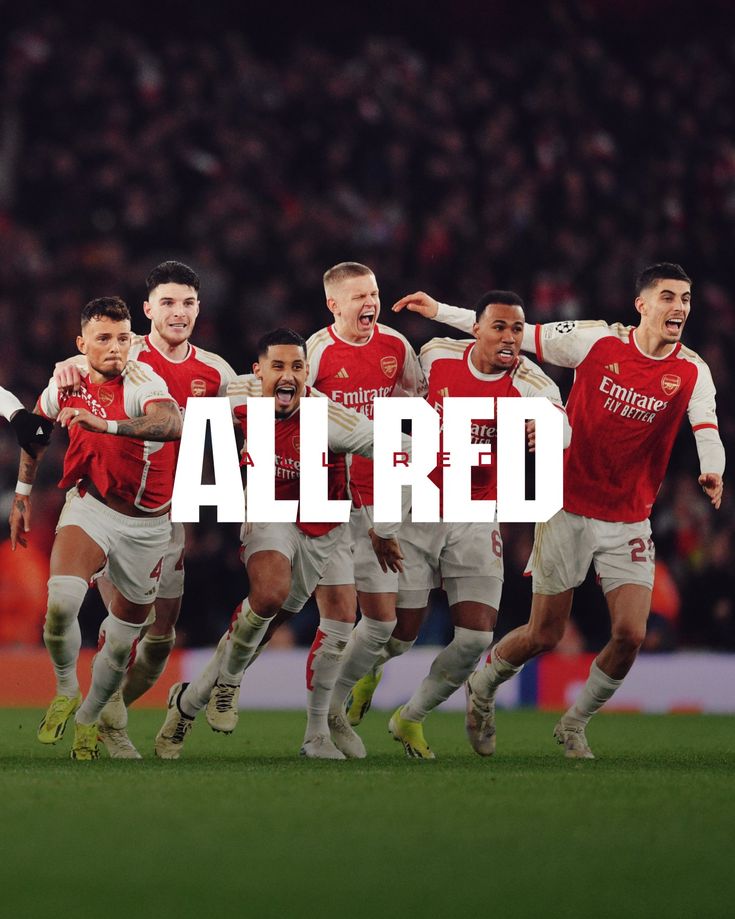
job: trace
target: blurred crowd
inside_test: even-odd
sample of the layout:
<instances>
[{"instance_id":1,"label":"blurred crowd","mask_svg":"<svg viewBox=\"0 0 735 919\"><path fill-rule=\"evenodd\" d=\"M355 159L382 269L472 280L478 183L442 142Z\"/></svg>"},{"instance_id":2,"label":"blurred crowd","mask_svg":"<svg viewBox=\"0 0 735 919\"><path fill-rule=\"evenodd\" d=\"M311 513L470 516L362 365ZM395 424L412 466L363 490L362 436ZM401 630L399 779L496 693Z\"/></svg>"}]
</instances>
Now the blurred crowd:
<instances>
[{"instance_id":1,"label":"blurred crowd","mask_svg":"<svg viewBox=\"0 0 735 919\"><path fill-rule=\"evenodd\" d=\"M133 309L137 330L143 330L144 277L155 263L171 256L190 263L202 277L201 310L194 341L223 355L240 373L250 369L254 343L266 329L285 324L307 335L328 323L320 277L329 265L350 258L373 266L381 288L385 321L397 325L417 346L438 331L421 320L386 313L395 298L421 287L445 301L469 306L486 288L514 288L526 299L529 321L580 317L635 322L633 278L642 265L659 260L679 261L694 279L694 306L684 340L708 361L718 389L721 431L729 456L735 441L732 354L735 347L735 265L730 252L735 229L735 43L725 35L693 36L684 43L642 42L634 52L609 39L593 4L549 4L542 27L490 45L452 38L440 53L404 36L352 34L340 45L291 36L278 51L260 49L256 36L231 27L218 34L147 33L100 22L81 33L52 12L7 32L0 50L0 381L31 406L57 360L74 352L80 306L96 295L121 294ZM695 483L698 466L691 432L681 436L653 520L660 562L649 648L665 650L682 645L735 649L733 500L714 514ZM187 595L180 633L190 644L215 640L244 589L235 529L208 520L190 533ZM54 489L64 445L57 435L34 498L35 556L5 558L0 577L0 641L18 640L29 604L42 615L17 575L38 581L63 496ZM506 527L508 581L500 624L509 628L528 616L528 584L518 578L530 540L528 529ZM570 647L597 647L605 637L605 618L598 589L590 582L577 598ZM0 439L4 517L16 474L16 450L7 434ZM447 620L438 606L426 636L439 638ZM295 638L311 641L309 611ZM94 609L84 635L97 634ZM567 392L570 375L554 373Z\"/></svg>"}]
</instances>

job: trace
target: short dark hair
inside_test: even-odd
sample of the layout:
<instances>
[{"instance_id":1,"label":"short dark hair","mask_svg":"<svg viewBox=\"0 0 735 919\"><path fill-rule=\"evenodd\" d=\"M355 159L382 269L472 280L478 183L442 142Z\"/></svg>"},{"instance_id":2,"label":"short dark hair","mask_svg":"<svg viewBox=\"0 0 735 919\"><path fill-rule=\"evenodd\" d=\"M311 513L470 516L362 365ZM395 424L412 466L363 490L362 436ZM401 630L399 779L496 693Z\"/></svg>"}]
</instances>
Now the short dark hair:
<instances>
[{"instance_id":1,"label":"short dark hair","mask_svg":"<svg viewBox=\"0 0 735 919\"><path fill-rule=\"evenodd\" d=\"M661 262L649 266L643 269L636 279L636 296L640 296L642 290L654 286L659 280L672 279L688 282L692 286L692 281L681 266L677 263Z\"/></svg>"},{"instance_id":2,"label":"short dark hair","mask_svg":"<svg viewBox=\"0 0 735 919\"><path fill-rule=\"evenodd\" d=\"M478 323L488 304L502 304L512 306L519 306L524 310L524 304L522 299L519 295L512 291L504 290L492 290L484 293L477 301L474 308Z\"/></svg>"},{"instance_id":3,"label":"short dark hair","mask_svg":"<svg viewBox=\"0 0 735 919\"><path fill-rule=\"evenodd\" d=\"M93 319L105 317L109 318L115 321L131 321L131 314L126 304L119 296L96 298L89 302L83 307L81 315L81 325L82 329Z\"/></svg>"},{"instance_id":4,"label":"short dark hair","mask_svg":"<svg viewBox=\"0 0 735 919\"><path fill-rule=\"evenodd\" d=\"M263 335L257 344L257 355L259 359L266 356L270 346L277 345L295 345L301 348L306 358L306 341L299 333L291 329L285 328L279 328Z\"/></svg>"},{"instance_id":5,"label":"short dark hair","mask_svg":"<svg viewBox=\"0 0 735 919\"><path fill-rule=\"evenodd\" d=\"M200 287L200 280L196 272L184 263L173 260L168 260L156 266L149 274L146 280L146 286L148 295L159 285L167 283L176 283L192 287L198 294Z\"/></svg>"}]
</instances>

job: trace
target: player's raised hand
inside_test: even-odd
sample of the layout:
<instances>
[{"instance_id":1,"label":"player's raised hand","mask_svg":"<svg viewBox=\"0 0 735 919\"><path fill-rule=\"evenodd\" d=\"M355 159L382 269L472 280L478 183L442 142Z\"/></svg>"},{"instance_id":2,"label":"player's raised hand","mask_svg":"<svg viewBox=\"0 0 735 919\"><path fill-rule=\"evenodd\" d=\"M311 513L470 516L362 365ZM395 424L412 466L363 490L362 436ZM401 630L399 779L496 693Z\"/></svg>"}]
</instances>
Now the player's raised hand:
<instances>
[{"instance_id":1,"label":"player's raised hand","mask_svg":"<svg viewBox=\"0 0 735 919\"><path fill-rule=\"evenodd\" d=\"M20 409L10 418L10 423L15 432L19 446L35 459L38 455L39 449L48 445L54 422L44 416L29 412L25 409Z\"/></svg>"},{"instance_id":2,"label":"player's raised hand","mask_svg":"<svg viewBox=\"0 0 735 919\"><path fill-rule=\"evenodd\" d=\"M61 394L67 395L71 393L79 390L82 379L88 372L86 368L80 361L79 357L72 357L55 365L53 378Z\"/></svg>"},{"instance_id":3,"label":"player's raised hand","mask_svg":"<svg viewBox=\"0 0 735 919\"><path fill-rule=\"evenodd\" d=\"M710 498L711 502L715 509L719 509L721 502L724 487L722 476L716 473L704 473L697 478L700 485L701 485L705 494Z\"/></svg>"},{"instance_id":4,"label":"player's raised hand","mask_svg":"<svg viewBox=\"0 0 735 919\"><path fill-rule=\"evenodd\" d=\"M405 308L412 312L416 312L426 318L433 319L437 315L438 309L438 302L428 294L422 291L418 291L407 295L398 300L392 307L392 312L400 312Z\"/></svg>"},{"instance_id":5,"label":"player's raised hand","mask_svg":"<svg viewBox=\"0 0 735 919\"><path fill-rule=\"evenodd\" d=\"M64 407L56 418L61 427L65 427L70 429L78 425L85 430L93 431L101 433L105 433L108 428L107 421L94 415L90 412L84 409Z\"/></svg>"},{"instance_id":6,"label":"player's raised hand","mask_svg":"<svg viewBox=\"0 0 735 919\"><path fill-rule=\"evenodd\" d=\"M31 504L29 495L22 495L16 493L14 497L9 518L11 548L14 552L17 546L27 547L27 539L26 534L30 532L30 524Z\"/></svg>"},{"instance_id":7,"label":"player's raised hand","mask_svg":"<svg viewBox=\"0 0 735 919\"><path fill-rule=\"evenodd\" d=\"M527 440L529 452L534 453L535 451L535 420L527 420L526 423L526 428Z\"/></svg>"},{"instance_id":8,"label":"player's raised hand","mask_svg":"<svg viewBox=\"0 0 735 919\"><path fill-rule=\"evenodd\" d=\"M387 573L388 570L400 573L403 569L402 561L404 557L399 543L396 537L388 538L379 537L371 527L369 534L373 548L382 570Z\"/></svg>"}]
</instances>

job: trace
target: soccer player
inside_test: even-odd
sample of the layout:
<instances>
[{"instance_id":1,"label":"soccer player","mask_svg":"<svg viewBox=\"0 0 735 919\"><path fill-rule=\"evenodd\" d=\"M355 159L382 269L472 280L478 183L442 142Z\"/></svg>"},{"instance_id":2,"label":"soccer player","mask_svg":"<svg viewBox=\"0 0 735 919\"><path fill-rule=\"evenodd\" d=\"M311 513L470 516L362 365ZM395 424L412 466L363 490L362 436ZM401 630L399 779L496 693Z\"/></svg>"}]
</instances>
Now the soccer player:
<instances>
[{"instance_id":1,"label":"soccer player","mask_svg":"<svg viewBox=\"0 0 735 919\"><path fill-rule=\"evenodd\" d=\"M372 644L381 647L389 640L396 622L397 572L382 570L374 551L369 534L373 500L373 468L371 459L358 455L350 457L349 476L354 509L344 537L332 553L315 592L321 619L311 650L307 679L307 737L330 733L336 746L349 757L365 757L364 744L345 719L344 702L356 678L365 672L360 661L367 648L372 660ZM308 384L332 399L372 419L375 397L424 395L426 388L425 378L411 345L400 333L378 322L380 305L378 284L371 268L356 262L342 262L328 269L322 276L327 305L335 321L307 340ZM217 730L231 732L236 727L238 694L231 695L229 687L215 685L207 711L208 722ZM358 599L363 619L353 632ZM272 625L261 649L274 630ZM333 692L339 674L338 688Z\"/></svg>"},{"instance_id":2,"label":"soccer player","mask_svg":"<svg viewBox=\"0 0 735 919\"><path fill-rule=\"evenodd\" d=\"M611 622L611 638L592 664L587 683L553 729L568 758L594 758L585 734L588 721L618 689L634 662L645 636L654 572L654 551L649 516L662 481L680 424L686 412L696 440L700 466L699 483L716 510L722 501L725 454L718 432L713 381L704 361L680 342L691 308L691 280L679 264L659 263L645 268L637 278L635 307L640 317L637 327L593 321L565 321L525 327L523 348L534 352L540 360L576 369L567 405L574 436L565 456L564 508L549 521L537 524L532 559L533 597L530 621L504 637L493 649L487 666L468 679L467 732L474 750L485 756L494 751L495 720L494 703L497 687L519 672L526 661L557 646L568 620L574 591L593 562L606 598ZM441 305L421 291L398 300L393 309L407 308L459 327L467 327L469 312Z\"/></svg>"},{"instance_id":3,"label":"soccer player","mask_svg":"<svg viewBox=\"0 0 735 919\"><path fill-rule=\"evenodd\" d=\"M191 684L174 684L169 693L169 712L154 744L157 756L175 760L198 712L208 704L215 683L235 694L246 669L277 613L287 618L300 610L313 592L331 553L344 536L346 524L298 522L294 523L246 523L242 530L242 558L246 565L250 589L249 595L236 610L229 630L202 674ZM279 329L262 337L258 347L258 362L253 365L254 374L241 377L228 388L234 419L241 424L247 441L247 400L261 395L275 398L276 426L276 498L298 499L300 483L299 412L301 397L319 395L306 386L308 371L305 340L289 329ZM361 415L329 401L329 460L333 474L330 484L330 498L347 497L345 466L334 454L355 453L372 456L373 424ZM375 551L385 566L400 571L401 550L395 535L399 524L375 526L371 537ZM332 742L327 731L312 734L313 726L308 724L301 753L312 758L346 759Z\"/></svg>"},{"instance_id":4,"label":"soccer player","mask_svg":"<svg viewBox=\"0 0 735 919\"><path fill-rule=\"evenodd\" d=\"M183 413L189 398L225 395L228 383L237 377L231 366L218 355L196 347L190 341L200 309L200 279L190 267L178 261L166 261L153 268L146 280L147 298L143 305L144 314L151 322L150 332L144 336L133 336L130 357L150 366L167 384L169 391ZM164 556L155 607L155 620L146 630L138 645L135 660L126 674L122 684L102 713L99 724L100 737L112 758L140 758L127 733L127 708L157 681L164 669L175 643L175 628L181 609L184 585L185 534L183 523L172 523L170 543ZM72 361L59 366L55 375L60 385L73 389L80 382ZM103 600L107 605L111 598L111 587L106 576L96 582Z\"/></svg>"},{"instance_id":5,"label":"soccer player","mask_svg":"<svg viewBox=\"0 0 735 919\"><path fill-rule=\"evenodd\" d=\"M53 422L39 415L27 411L15 395L4 388L0 386L0 414L8 421L15 432L19 446L31 456L35 456L38 449L48 445L53 427Z\"/></svg>"},{"instance_id":6,"label":"soccer player","mask_svg":"<svg viewBox=\"0 0 735 919\"><path fill-rule=\"evenodd\" d=\"M434 658L430 671L406 705L399 707L390 720L389 731L411 757L435 758L424 737L423 722L430 711L448 698L467 678L492 640L502 591L503 575L502 541L498 523L405 523L399 533L404 554L403 573L399 575L398 614L401 641L409 645L415 641L426 612L431 589L442 584L447 593L454 629L453 641ZM484 294L476 303L471 341L442 338L433 339L420 350L420 361L429 383L428 400L441 416L445 397L546 397L560 409L565 421L565 446L569 441L569 429L558 388L533 362L519 355L525 322L522 298L512 291L493 290ZM497 496L497 471L494 463L473 468L470 488L473 500L495 500ZM489 454L495 454L497 435L494 419L474 419L472 442L489 444ZM438 466L431 477L441 489L443 469ZM529 446L535 447L535 429L529 424ZM442 450L452 450L447 443Z\"/></svg>"},{"instance_id":7,"label":"soccer player","mask_svg":"<svg viewBox=\"0 0 735 919\"><path fill-rule=\"evenodd\" d=\"M54 743L62 737L68 720L76 711L72 759L89 760L98 758L97 721L106 702L119 686L156 597L164 553L171 537L168 511L173 487L174 451L172 441L181 437L181 415L163 380L143 364L128 360L131 338L129 310L119 297L94 299L83 308L77 345L87 359L88 371L76 393L61 394L53 378L38 400L38 411L69 429L69 440L60 487L69 488L51 554L48 602L43 638L52 660L58 689L39 727L37 738L43 743ZM94 661L91 690L82 704L76 669L81 640L77 617L91 577L107 564L112 594L107 615L100 628L100 649ZM30 493L39 460L22 451L18 478L25 491L16 494L10 518L11 544L25 546L27 525L30 518Z\"/></svg>"}]
</instances>

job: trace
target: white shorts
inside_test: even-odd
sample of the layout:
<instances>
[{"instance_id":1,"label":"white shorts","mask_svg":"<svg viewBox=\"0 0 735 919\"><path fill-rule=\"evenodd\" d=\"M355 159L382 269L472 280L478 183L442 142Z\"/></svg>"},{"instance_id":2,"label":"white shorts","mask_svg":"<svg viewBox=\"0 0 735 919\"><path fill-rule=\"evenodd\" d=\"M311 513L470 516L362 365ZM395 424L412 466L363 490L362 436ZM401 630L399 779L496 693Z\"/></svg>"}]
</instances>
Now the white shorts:
<instances>
[{"instance_id":1,"label":"white shorts","mask_svg":"<svg viewBox=\"0 0 735 919\"><path fill-rule=\"evenodd\" d=\"M347 524L341 524L320 537L308 537L294 523L252 523L243 525L241 532L242 550L240 555L245 565L253 554L262 551L276 551L285 556L291 563L291 588L283 608L294 613L299 612L312 594L332 553L337 545L344 537Z\"/></svg>"},{"instance_id":2,"label":"white shorts","mask_svg":"<svg viewBox=\"0 0 735 919\"><path fill-rule=\"evenodd\" d=\"M171 538L163 559L162 572L159 584L158 597L164 599L176 599L182 596L184 592L185 529L183 523L171 523Z\"/></svg>"},{"instance_id":3,"label":"white shorts","mask_svg":"<svg viewBox=\"0 0 735 919\"><path fill-rule=\"evenodd\" d=\"M451 605L462 600L478 600L498 610L502 591L503 575L502 542L498 525L494 523L405 523L399 532L398 537L404 555L403 572L399 576L399 593L397 605L402 608L424 606L428 600L429 591L444 581ZM418 603L419 593L426 598L423 603ZM462 582L468 587L468 592L462 592Z\"/></svg>"},{"instance_id":4,"label":"white shorts","mask_svg":"<svg viewBox=\"0 0 735 919\"><path fill-rule=\"evenodd\" d=\"M157 596L162 569L162 560L170 540L171 526L168 515L149 517L134 517L121 514L113 510L87 493L82 497L75 487L68 492L55 532L66 526L78 526L102 549L107 559L107 575L119 592L130 602L142 605L153 603Z\"/></svg>"},{"instance_id":5,"label":"white shorts","mask_svg":"<svg viewBox=\"0 0 735 919\"><path fill-rule=\"evenodd\" d=\"M371 510L352 507L350 520L345 529L345 536L335 548L319 582L319 586L350 584L354 583L358 591L370 593L396 593L398 588L398 574L392 571L383 572L373 549L368 532L371 525Z\"/></svg>"},{"instance_id":6,"label":"white shorts","mask_svg":"<svg viewBox=\"0 0 735 919\"><path fill-rule=\"evenodd\" d=\"M554 595L578 586L584 581L591 563L600 579L604 593L624 584L639 584L652 589L654 577L655 550L649 520L632 523L602 521L577 515L561 510L548 521L536 524L533 550L527 568L533 575L533 593L547 595Z\"/></svg>"}]
</instances>

